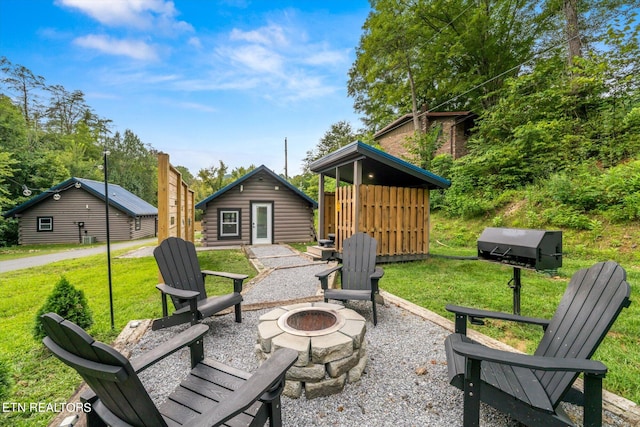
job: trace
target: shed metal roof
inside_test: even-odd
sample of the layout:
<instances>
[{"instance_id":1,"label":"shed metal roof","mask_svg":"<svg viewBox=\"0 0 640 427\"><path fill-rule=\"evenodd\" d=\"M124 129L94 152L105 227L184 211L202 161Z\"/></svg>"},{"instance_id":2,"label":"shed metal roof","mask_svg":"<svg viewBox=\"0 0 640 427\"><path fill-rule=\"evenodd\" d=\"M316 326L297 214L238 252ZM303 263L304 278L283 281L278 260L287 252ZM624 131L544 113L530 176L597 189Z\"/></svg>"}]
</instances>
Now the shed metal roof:
<instances>
[{"instance_id":1,"label":"shed metal roof","mask_svg":"<svg viewBox=\"0 0 640 427\"><path fill-rule=\"evenodd\" d=\"M354 183L354 174L353 161L362 160L362 183L372 185L384 185L402 187L416 187L436 189L441 188L448 188L452 183L448 180L360 141L355 141L317 160L310 165L310 171L331 177L336 178L336 170L338 170L340 181Z\"/></svg>"},{"instance_id":2,"label":"shed metal roof","mask_svg":"<svg viewBox=\"0 0 640 427\"><path fill-rule=\"evenodd\" d=\"M233 188L241 184L250 178L261 172L265 172L277 181L294 192L297 195L303 199L315 209L317 208L317 202L293 185L278 175L273 172L264 165L261 166L253 170L242 177L224 187L195 205L196 209L205 209L207 204L213 200L221 196Z\"/></svg>"},{"instance_id":3,"label":"shed metal roof","mask_svg":"<svg viewBox=\"0 0 640 427\"><path fill-rule=\"evenodd\" d=\"M62 193L77 184L84 190L104 201L105 199L105 186L103 182L80 178L73 177L33 197L3 214L6 217L11 217L33 206L56 193ZM120 210L133 217L138 216L150 216L159 214L157 208L134 194L115 184L108 184L109 196L109 205Z\"/></svg>"}]
</instances>

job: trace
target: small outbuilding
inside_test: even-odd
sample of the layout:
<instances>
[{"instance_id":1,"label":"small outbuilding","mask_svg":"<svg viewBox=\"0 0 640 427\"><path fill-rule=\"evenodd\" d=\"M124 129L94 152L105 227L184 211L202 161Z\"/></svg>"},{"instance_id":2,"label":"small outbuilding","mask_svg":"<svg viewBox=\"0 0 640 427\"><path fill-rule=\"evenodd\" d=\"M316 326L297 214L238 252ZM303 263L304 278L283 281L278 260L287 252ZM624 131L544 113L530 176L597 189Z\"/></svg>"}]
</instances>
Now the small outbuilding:
<instances>
[{"instance_id":1,"label":"small outbuilding","mask_svg":"<svg viewBox=\"0 0 640 427\"><path fill-rule=\"evenodd\" d=\"M326 240L330 235L334 238L336 251L340 252L343 240L358 232L366 232L378 241L378 262L385 262L423 259L429 255L430 190L449 188L450 181L360 141L356 141L317 160L310 165L310 170L319 174L319 240ZM335 178L336 182L336 192L325 192L325 177Z\"/></svg>"},{"instance_id":2,"label":"small outbuilding","mask_svg":"<svg viewBox=\"0 0 640 427\"><path fill-rule=\"evenodd\" d=\"M196 208L203 210L202 225L202 246L215 246L245 244L264 244L311 241L315 239L314 222L314 211L318 203L290 183L270 170L266 166L262 165L197 204Z\"/></svg>"},{"instance_id":3,"label":"small outbuilding","mask_svg":"<svg viewBox=\"0 0 640 427\"><path fill-rule=\"evenodd\" d=\"M83 243L106 242L106 225L105 182L73 177L35 196L3 214L7 218L14 217L18 219L19 229L19 244ZM156 236L158 210L154 206L118 185L108 184L109 198L109 232L111 241L123 241Z\"/></svg>"}]
</instances>

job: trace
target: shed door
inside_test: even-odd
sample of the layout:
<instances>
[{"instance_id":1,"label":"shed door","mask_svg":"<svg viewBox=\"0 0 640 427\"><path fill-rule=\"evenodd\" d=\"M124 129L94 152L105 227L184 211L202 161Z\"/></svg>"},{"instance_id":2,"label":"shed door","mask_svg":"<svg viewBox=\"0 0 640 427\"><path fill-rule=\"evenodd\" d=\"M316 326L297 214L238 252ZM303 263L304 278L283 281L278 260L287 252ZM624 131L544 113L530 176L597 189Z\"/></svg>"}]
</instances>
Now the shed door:
<instances>
[{"instance_id":1,"label":"shed door","mask_svg":"<svg viewBox=\"0 0 640 427\"><path fill-rule=\"evenodd\" d=\"M252 203L252 244L271 244L273 240L272 239L273 232L272 231L273 226L272 213L272 203Z\"/></svg>"}]
</instances>

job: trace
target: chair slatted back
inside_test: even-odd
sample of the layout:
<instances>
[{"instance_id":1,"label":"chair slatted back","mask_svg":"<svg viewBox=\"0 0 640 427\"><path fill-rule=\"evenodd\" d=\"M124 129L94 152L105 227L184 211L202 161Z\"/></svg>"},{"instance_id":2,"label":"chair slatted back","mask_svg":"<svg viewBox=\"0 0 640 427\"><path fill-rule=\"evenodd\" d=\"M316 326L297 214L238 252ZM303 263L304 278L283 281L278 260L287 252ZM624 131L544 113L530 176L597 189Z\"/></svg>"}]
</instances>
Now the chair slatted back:
<instances>
[{"instance_id":1,"label":"chair slatted back","mask_svg":"<svg viewBox=\"0 0 640 427\"><path fill-rule=\"evenodd\" d=\"M377 241L366 233L357 233L343 241L342 268L342 289L357 290L371 290L370 276L375 272L376 263Z\"/></svg>"},{"instance_id":2,"label":"chair slatted back","mask_svg":"<svg viewBox=\"0 0 640 427\"><path fill-rule=\"evenodd\" d=\"M201 292L197 300L206 299L206 294L204 280L199 264L195 247L193 243L177 237L169 237L161 242L159 246L154 249L154 256L165 284L177 289L195 291ZM172 297L175 308L179 309L189 304L187 302L183 302L176 298Z\"/></svg>"},{"instance_id":3,"label":"chair slatted back","mask_svg":"<svg viewBox=\"0 0 640 427\"><path fill-rule=\"evenodd\" d=\"M134 426L167 426L164 420L126 358L112 348L95 340L76 324L66 320L54 313L49 313L42 316L44 328L48 336L43 341L45 345L55 356L78 372L100 400L104 406L120 419Z\"/></svg>"},{"instance_id":4,"label":"chair slatted back","mask_svg":"<svg viewBox=\"0 0 640 427\"><path fill-rule=\"evenodd\" d=\"M614 261L596 263L593 267L576 272L571 279L559 305L535 353L537 355L553 357L589 359L602 341L622 309L630 304L630 287L626 280L626 271ZM536 373L555 407L577 378L578 374L559 372L546 372L538 371Z\"/></svg>"}]
</instances>

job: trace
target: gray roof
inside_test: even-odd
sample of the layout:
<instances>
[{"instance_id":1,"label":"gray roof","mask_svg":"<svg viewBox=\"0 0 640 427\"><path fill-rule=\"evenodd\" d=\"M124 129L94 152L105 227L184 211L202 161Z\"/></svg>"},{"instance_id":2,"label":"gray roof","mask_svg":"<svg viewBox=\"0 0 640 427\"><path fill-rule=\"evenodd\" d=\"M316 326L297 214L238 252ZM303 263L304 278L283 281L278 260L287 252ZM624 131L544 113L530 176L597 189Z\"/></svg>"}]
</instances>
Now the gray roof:
<instances>
[{"instance_id":1,"label":"gray roof","mask_svg":"<svg viewBox=\"0 0 640 427\"><path fill-rule=\"evenodd\" d=\"M317 202L312 199L299 189L278 175L273 172L264 165L261 166L253 170L242 177L224 187L195 205L196 209L205 209L207 204L213 200L221 196L233 188L255 175L261 172L265 172L283 185L288 188L308 203L315 209L317 208Z\"/></svg>"},{"instance_id":2,"label":"gray roof","mask_svg":"<svg viewBox=\"0 0 640 427\"><path fill-rule=\"evenodd\" d=\"M105 201L105 186L103 182L73 177L33 197L3 214L6 217L11 217L25 210L51 196L51 194L60 193L72 187L78 187ZM120 210L133 217L140 216L151 216L159 214L157 208L140 198L134 194L115 184L108 184L109 196L109 205Z\"/></svg>"},{"instance_id":3,"label":"gray roof","mask_svg":"<svg viewBox=\"0 0 640 427\"><path fill-rule=\"evenodd\" d=\"M353 163L359 159L362 163L362 184L381 185L401 187L438 188L448 188L452 183L448 180L360 141L355 141L311 163L310 168L311 172L320 173L335 178L338 169L340 181L354 183Z\"/></svg>"}]
</instances>

